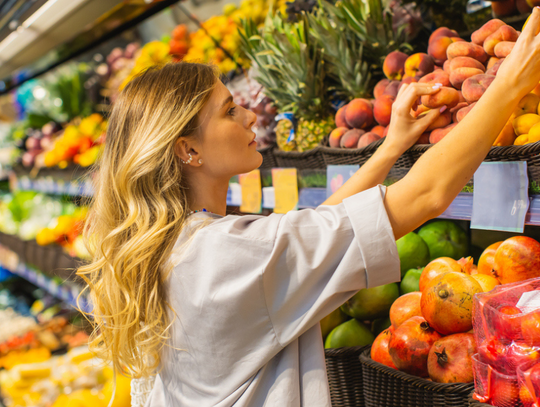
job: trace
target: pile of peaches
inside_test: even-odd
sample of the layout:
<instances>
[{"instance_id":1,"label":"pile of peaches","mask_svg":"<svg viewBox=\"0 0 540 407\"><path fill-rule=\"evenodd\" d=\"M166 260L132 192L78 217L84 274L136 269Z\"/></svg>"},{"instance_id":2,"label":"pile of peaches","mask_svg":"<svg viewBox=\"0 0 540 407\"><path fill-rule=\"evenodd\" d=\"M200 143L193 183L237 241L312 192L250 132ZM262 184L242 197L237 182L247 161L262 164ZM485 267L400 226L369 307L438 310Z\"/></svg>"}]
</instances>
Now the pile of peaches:
<instances>
[{"instance_id":1,"label":"pile of peaches","mask_svg":"<svg viewBox=\"0 0 540 407\"><path fill-rule=\"evenodd\" d=\"M443 26L430 35L427 53L417 53L410 56L398 51L391 52L384 61L383 70L386 77L377 83L374 89L374 100L354 99L350 103L339 109L336 115L336 128L329 136L330 147L353 148L361 148L386 136L392 113L392 107L401 86L415 82L441 86L440 91L432 95L422 96L413 108L410 114L415 118L424 115L432 109L446 109L418 140L417 144L435 144L447 135L472 109L494 80L501 65L512 50L520 33L499 19L492 19L472 34L470 43L460 38L457 32ZM524 97L495 141L493 145L498 146L521 145L540 141L540 85Z\"/></svg>"}]
</instances>

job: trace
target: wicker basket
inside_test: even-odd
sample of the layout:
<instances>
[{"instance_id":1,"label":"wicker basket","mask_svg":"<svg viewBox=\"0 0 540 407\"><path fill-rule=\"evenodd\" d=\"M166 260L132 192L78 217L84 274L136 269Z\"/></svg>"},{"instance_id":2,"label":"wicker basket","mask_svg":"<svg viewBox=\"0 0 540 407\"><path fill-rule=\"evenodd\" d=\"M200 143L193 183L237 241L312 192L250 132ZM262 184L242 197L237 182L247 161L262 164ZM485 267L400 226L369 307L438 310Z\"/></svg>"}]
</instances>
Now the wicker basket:
<instances>
[{"instance_id":1,"label":"wicker basket","mask_svg":"<svg viewBox=\"0 0 540 407\"><path fill-rule=\"evenodd\" d=\"M259 169L263 170L264 169L269 169L277 167L277 163L273 153L275 146L270 146L259 149L258 152L262 155L263 159L263 162L259 168Z\"/></svg>"},{"instance_id":2,"label":"wicker basket","mask_svg":"<svg viewBox=\"0 0 540 407\"><path fill-rule=\"evenodd\" d=\"M360 360L363 370L364 403L366 407L463 407L467 406L470 394L474 387L474 383L444 384L434 383L425 379L419 378L400 371L395 370L372 360L370 356L370 347L361 353Z\"/></svg>"},{"instance_id":3,"label":"wicker basket","mask_svg":"<svg viewBox=\"0 0 540 407\"><path fill-rule=\"evenodd\" d=\"M276 149L272 150L278 167L283 168L311 169L318 169L327 168L322 153L322 147L318 146L311 150L304 152L287 152Z\"/></svg>"},{"instance_id":4,"label":"wicker basket","mask_svg":"<svg viewBox=\"0 0 540 407\"><path fill-rule=\"evenodd\" d=\"M0 232L0 244L4 246L17 254L19 261L24 262L25 258L26 246L27 242L23 241L18 236L6 234Z\"/></svg>"},{"instance_id":5,"label":"wicker basket","mask_svg":"<svg viewBox=\"0 0 540 407\"><path fill-rule=\"evenodd\" d=\"M321 147L321 149L324 160L326 166L331 165L355 165L353 164L363 165L373 154L383 142L383 140L379 140L379 141L372 143L365 147L358 149L332 148L327 146Z\"/></svg>"},{"instance_id":6,"label":"wicker basket","mask_svg":"<svg viewBox=\"0 0 540 407\"><path fill-rule=\"evenodd\" d=\"M359 356L367 347L347 347L349 348L325 349L326 362L332 407L364 407L363 382L362 366L360 363Z\"/></svg>"}]
</instances>

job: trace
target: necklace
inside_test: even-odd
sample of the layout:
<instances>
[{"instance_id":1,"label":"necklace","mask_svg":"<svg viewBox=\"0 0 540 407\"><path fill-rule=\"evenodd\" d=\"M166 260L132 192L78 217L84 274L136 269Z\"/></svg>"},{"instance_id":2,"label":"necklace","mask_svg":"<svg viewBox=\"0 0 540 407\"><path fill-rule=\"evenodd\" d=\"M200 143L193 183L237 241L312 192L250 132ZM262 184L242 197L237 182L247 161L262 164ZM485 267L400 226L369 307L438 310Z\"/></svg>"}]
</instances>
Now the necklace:
<instances>
[{"instance_id":1,"label":"necklace","mask_svg":"<svg viewBox=\"0 0 540 407\"><path fill-rule=\"evenodd\" d=\"M196 213L201 212L212 213L212 214L214 213L209 211L205 208L204 208L200 210L190 211L188 215L189 216L190 216Z\"/></svg>"}]
</instances>

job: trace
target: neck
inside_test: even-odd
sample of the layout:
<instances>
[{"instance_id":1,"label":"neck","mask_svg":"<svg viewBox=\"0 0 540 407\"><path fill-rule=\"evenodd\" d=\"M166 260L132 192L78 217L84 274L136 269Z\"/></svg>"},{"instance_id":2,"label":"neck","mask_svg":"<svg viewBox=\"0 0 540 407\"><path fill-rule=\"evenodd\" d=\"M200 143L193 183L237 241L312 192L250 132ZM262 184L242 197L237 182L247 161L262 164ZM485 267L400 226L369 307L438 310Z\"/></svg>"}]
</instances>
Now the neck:
<instances>
[{"instance_id":1,"label":"neck","mask_svg":"<svg viewBox=\"0 0 540 407\"><path fill-rule=\"evenodd\" d=\"M226 215L226 204L229 181L228 179L219 179L211 178L202 173L195 173L190 174L189 189L189 195L190 209L193 211L198 211L203 209L203 208L210 212L224 216Z\"/></svg>"}]
</instances>

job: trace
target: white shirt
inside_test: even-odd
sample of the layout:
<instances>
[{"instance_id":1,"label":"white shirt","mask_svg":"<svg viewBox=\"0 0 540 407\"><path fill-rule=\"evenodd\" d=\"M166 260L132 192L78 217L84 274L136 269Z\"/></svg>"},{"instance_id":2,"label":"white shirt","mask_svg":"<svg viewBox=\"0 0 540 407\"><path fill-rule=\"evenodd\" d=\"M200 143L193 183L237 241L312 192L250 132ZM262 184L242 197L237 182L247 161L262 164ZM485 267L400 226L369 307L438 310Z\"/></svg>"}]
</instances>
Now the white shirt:
<instances>
[{"instance_id":1,"label":"white shirt","mask_svg":"<svg viewBox=\"0 0 540 407\"><path fill-rule=\"evenodd\" d=\"M162 355L161 369L145 407L177 406L198 407L258 406L327 407L331 406L319 321L346 301L360 289L400 281L400 267L396 244L383 202L385 187L376 187L346 199L340 205L290 212L285 215L255 216L219 216L206 213L191 215L198 220L207 220L208 224L196 232L182 255L171 255L174 269L167 282L169 301L177 315L172 327L171 338ZM177 248L187 242L188 227L178 239Z\"/></svg>"}]
</instances>

